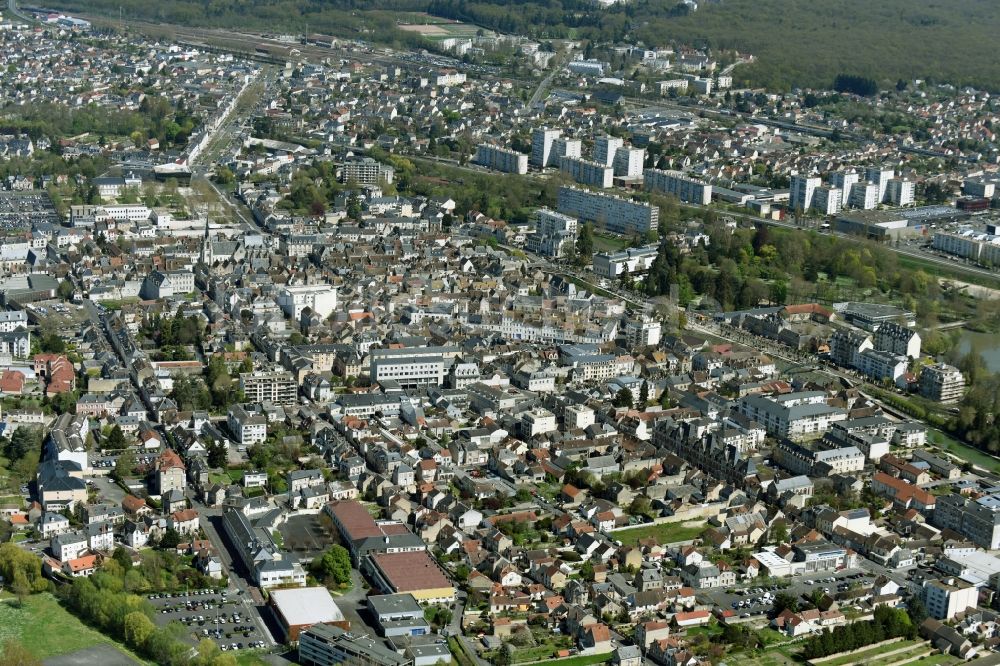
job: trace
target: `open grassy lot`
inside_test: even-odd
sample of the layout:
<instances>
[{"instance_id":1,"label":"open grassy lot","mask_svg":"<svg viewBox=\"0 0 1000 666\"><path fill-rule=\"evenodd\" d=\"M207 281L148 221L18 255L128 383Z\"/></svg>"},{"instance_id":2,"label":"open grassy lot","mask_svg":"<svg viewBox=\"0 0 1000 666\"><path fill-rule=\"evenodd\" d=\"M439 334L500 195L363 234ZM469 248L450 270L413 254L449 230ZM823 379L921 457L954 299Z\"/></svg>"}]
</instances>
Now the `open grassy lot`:
<instances>
[{"instance_id":1,"label":"open grassy lot","mask_svg":"<svg viewBox=\"0 0 1000 666\"><path fill-rule=\"evenodd\" d=\"M0 601L0 644L11 639L17 640L32 654L41 659L72 652L96 645L109 645L137 660L143 661L125 647L84 624L61 606L50 593L28 596L23 607L18 607L18 602L7 594Z\"/></svg>"},{"instance_id":2,"label":"open grassy lot","mask_svg":"<svg viewBox=\"0 0 1000 666\"><path fill-rule=\"evenodd\" d=\"M595 655L584 655L565 658L563 659L545 660L545 664L552 664L556 666L590 666L596 664L604 664L609 662L611 658L611 654L599 654Z\"/></svg>"},{"instance_id":3,"label":"open grassy lot","mask_svg":"<svg viewBox=\"0 0 1000 666\"><path fill-rule=\"evenodd\" d=\"M849 663L860 662L870 663L874 659L881 655L908 647L913 647L923 645L923 641L912 640L912 641L901 640L867 650L863 650L828 661L822 663L822 666L842 666Z\"/></svg>"},{"instance_id":4,"label":"open grassy lot","mask_svg":"<svg viewBox=\"0 0 1000 666\"><path fill-rule=\"evenodd\" d=\"M1000 472L1000 460L982 451L962 443L943 432L935 429L928 429L928 441L958 458L993 472Z\"/></svg>"},{"instance_id":5,"label":"open grassy lot","mask_svg":"<svg viewBox=\"0 0 1000 666\"><path fill-rule=\"evenodd\" d=\"M627 247L629 243L627 239L609 234L594 233L594 250L600 252L617 252Z\"/></svg>"},{"instance_id":6,"label":"open grassy lot","mask_svg":"<svg viewBox=\"0 0 1000 666\"><path fill-rule=\"evenodd\" d=\"M692 525L678 522L632 528L613 532L613 539L620 541L624 546L633 545L640 539L655 538L661 544L687 541L697 538L706 528L706 523L699 523Z\"/></svg>"}]
</instances>

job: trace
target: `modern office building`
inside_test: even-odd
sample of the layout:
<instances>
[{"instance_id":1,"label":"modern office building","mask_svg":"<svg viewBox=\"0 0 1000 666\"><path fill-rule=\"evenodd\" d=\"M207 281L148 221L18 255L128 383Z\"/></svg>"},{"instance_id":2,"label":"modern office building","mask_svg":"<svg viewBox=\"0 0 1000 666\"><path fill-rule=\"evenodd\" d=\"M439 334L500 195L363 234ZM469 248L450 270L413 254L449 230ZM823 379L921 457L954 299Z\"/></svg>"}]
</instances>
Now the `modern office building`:
<instances>
[{"instance_id":1,"label":"modern office building","mask_svg":"<svg viewBox=\"0 0 1000 666\"><path fill-rule=\"evenodd\" d=\"M480 144L477 148L475 159L476 163L487 168L505 173L526 174L528 169L528 156L513 150L490 144Z\"/></svg>"},{"instance_id":2,"label":"modern office building","mask_svg":"<svg viewBox=\"0 0 1000 666\"><path fill-rule=\"evenodd\" d=\"M819 436L831 427L832 423L847 419L847 412L840 408L827 405L823 392L801 392L787 394L771 398L759 395L749 395L742 398L736 405L740 414L761 424L771 436L796 439Z\"/></svg>"},{"instance_id":3,"label":"modern office building","mask_svg":"<svg viewBox=\"0 0 1000 666\"><path fill-rule=\"evenodd\" d=\"M711 203L712 186L701 181L690 178L678 171L668 171L656 169L645 169L643 173L645 190L659 192L677 197L680 201L705 205Z\"/></svg>"},{"instance_id":4,"label":"modern office building","mask_svg":"<svg viewBox=\"0 0 1000 666\"><path fill-rule=\"evenodd\" d=\"M407 636L419 636L429 634L431 629L424 615L423 609L412 594L402 594L374 595L367 597L367 604L372 618L381 635L386 637Z\"/></svg>"},{"instance_id":5,"label":"modern office building","mask_svg":"<svg viewBox=\"0 0 1000 666\"><path fill-rule=\"evenodd\" d=\"M608 253L596 253L593 258L592 267L596 276L612 279L616 279L625 274L633 275L647 272L658 254L658 245L648 245L637 248L627 248L618 252Z\"/></svg>"},{"instance_id":6,"label":"modern office building","mask_svg":"<svg viewBox=\"0 0 1000 666\"><path fill-rule=\"evenodd\" d=\"M557 208L559 212L572 216L583 222L591 222L610 231L625 234L644 234L657 228L659 216L659 208L646 203L635 202L616 196L593 192L569 186L564 186L559 188Z\"/></svg>"},{"instance_id":7,"label":"modern office building","mask_svg":"<svg viewBox=\"0 0 1000 666\"><path fill-rule=\"evenodd\" d=\"M372 349L370 353L370 375L373 382L389 380L397 382L404 389L426 386L441 386L444 382L448 364L441 348L435 347L418 347L414 348Z\"/></svg>"},{"instance_id":8,"label":"modern office building","mask_svg":"<svg viewBox=\"0 0 1000 666\"><path fill-rule=\"evenodd\" d=\"M560 170L576 182L587 185L603 188L608 188L613 185L614 169L610 166L606 166L600 163L581 158L563 157L560 160Z\"/></svg>"}]
</instances>

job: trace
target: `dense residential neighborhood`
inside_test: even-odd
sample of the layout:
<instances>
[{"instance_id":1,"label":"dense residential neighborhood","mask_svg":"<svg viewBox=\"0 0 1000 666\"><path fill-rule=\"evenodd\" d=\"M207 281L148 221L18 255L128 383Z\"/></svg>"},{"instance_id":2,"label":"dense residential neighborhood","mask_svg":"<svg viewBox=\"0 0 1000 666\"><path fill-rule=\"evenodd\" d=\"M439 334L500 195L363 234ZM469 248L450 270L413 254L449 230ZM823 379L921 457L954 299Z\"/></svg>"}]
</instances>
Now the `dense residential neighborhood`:
<instances>
[{"instance_id":1,"label":"dense residential neighborhood","mask_svg":"<svg viewBox=\"0 0 1000 666\"><path fill-rule=\"evenodd\" d=\"M482 30L440 41L434 51L402 51L324 37L263 37L253 53L171 35L148 36L13 2L2 27L0 168L0 649L6 664L66 656L82 663L247 664L614 664L622 666L921 664L996 663L1000 642L1000 442L996 423L997 180L996 101L986 92L913 80L879 96L814 91L734 90L731 69L753 62L752 55L626 44L544 43ZM54 618L104 638L52 647L31 625L44 604ZM914 119L914 131L883 131L874 114Z\"/></svg>"}]
</instances>

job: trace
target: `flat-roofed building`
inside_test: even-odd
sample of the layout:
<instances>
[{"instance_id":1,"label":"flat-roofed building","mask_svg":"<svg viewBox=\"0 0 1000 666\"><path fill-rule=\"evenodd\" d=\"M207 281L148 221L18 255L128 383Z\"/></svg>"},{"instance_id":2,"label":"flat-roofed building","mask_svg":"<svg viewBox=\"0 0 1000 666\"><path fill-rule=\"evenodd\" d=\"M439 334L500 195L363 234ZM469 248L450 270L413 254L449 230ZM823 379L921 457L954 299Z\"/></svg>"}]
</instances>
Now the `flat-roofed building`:
<instances>
[{"instance_id":1,"label":"flat-roofed building","mask_svg":"<svg viewBox=\"0 0 1000 666\"><path fill-rule=\"evenodd\" d=\"M399 594L375 595L367 597L367 602L370 613L381 635L386 637L409 636L422 636L430 633L431 629L424 615L423 608L413 595L408 593Z\"/></svg>"},{"instance_id":2,"label":"flat-roofed building","mask_svg":"<svg viewBox=\"0 0 1000 666\"><path fill-rule=\"evenodd\" d=\"M246 400L250 402L270 402L283 405L296 404L297 400L298 386L292 374L286 371L276 371L272 372L263 372L241 373L239 377L239 383Z\"/></svg>"},{"instance_id":3,"label":"flat-roofed building","mask_svg":"<svg viewBox=\"0 0 1000 666\"><path fill-rule=\"evenodd\" d=\"M957 401L962 397L965 386L964 376L958 368L942 363L922 367L919 382L919 391L922 396L936 402L944 403Z\"/></svg>"},{"instance_id":4,"label":"flat-roofed building","mask_svg":"<svg viewBox=\"0 0 1000 666\"><path fill-rule=\"evenodd\" d=\"M275 589L270 592L268 602L284 634L285 642L294 642L298 640L301 632L315 625L333 625L345 630L350 629L350 624L325 587L305 587L303 588Z\"/></svg>"},{"instance_id":5,"label":"flat-roofed building","mask_svg":"<svg viewBox=\"0 0 1000 666\"><path fill-rule=\"evenodd\" d=\"M414 662L411 658L399 654L367 636L353 634L333 625L316 625L301 633L299 638L298 655L300 662L309 666L332 666L336 664L376 664L380 666L413 666Z\"/></svg>"},{"instance_id":6,"label":"flat-roofed building","mask_svg":"<svg viewBox=\"0 0 1000 666\"><path fill-rule=\"evenodd\" d=\"M979 546L988 550L1000 549L1000 494L985 495L976 499L969 499L959 494L953 494L938 497L931 521L934 526L944 529L950 529L968 538Z\"/></svg>"},{"instance_id":7,"label":"flat-roofed building","mask_svg":"<svg viewBox=\"0 0 1000 666\"><path fill-rule=\"evenodd\" d=\"M435 560L425 551L393 553L372 553L365 558L362 564L362 570L370 579L374 587L387 594L402 593L411 593L420 603L441 603L448 604L455 600L455 587L443 572Z\"/></svg>"},{"instance_id":8,"label":"flat-roofed building","mask_svg":"<svg viewBox=\"0 0 1000 666\"><path fill-rule=\"evenodd\" d=\"M646 190L668 194L677 197L680 201L694 203L707 206L711 201L712 195L712 185L689 177L681 172L655 169L646 169L643 171L644 185Z\"/></svg>"},{"instance_id":9,"label":"flat-roofed building","mask_svg":"<svg viewBox=\"0 0 1000 666\"><path fill-rule=\"evenodd\" d=\"M509 149L489 144L480 144L477 148L475 159L476 163L487 168L505 173L526 174L528 169L528 155Z\"/></svg>"},{"instance_id":10,"label":"flat-roofed building","mask_svg":"<svg viewBox=\"0 0 1000 666\"><path fill-rule=\"evenodd\" d=\"M564 186L559 189L557 203L558 211L574 217L581 221L594 223L610 231L618 233L642 235L657 228L660 208L647 203L630 201L621 197L594 192L570 186Z\"/></svg>"}]
</instances>

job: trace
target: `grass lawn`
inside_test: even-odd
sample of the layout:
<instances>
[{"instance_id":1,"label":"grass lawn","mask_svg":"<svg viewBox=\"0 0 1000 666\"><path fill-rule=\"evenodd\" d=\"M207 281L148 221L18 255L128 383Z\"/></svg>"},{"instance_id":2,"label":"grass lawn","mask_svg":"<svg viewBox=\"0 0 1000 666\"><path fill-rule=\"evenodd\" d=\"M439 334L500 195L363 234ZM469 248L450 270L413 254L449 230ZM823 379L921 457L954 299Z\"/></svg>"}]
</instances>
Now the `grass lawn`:
<instances>
[{"instance_id":1,"label":"grass lawn","mask_svg":"<svg viewBox=\"0 0 1000 666\"><path fill-rule=\"evenodd\" d=\"M699 536L707 527L707 523L702 523L692 526L687 526L682 523L666 523L616 531L612 533L612 539L619 541L625 546L634 545L639 539L654 538L661 544L679 542L691 540Z\"/></svg>"},{"instance_id":2,"label":"grass lawn","mask_svg":"<svg viewBox=\"0 0 1000 666\"><path fill-rule=\"evenodd\" d=\"M594 233L593 237L594 241L594 249L598 252L616 252L621 250L628 246L629 242L627 239L605 234Z\"/></svg>"},{"instance_id":3,"label":"grass lawn","mask_svg":"<svg viewBox=\"0 0 1000 666\"><path fill-rule=\"evenodd\" d=\"M940 654L936 654L925 657L910 663L906 666L951 666L960 662L959 658L950 655Z\"/></svg>"},{"instance_id":4,"label":"grass lawn","mask_svg":"<svg viewBox=\"0 0 1000 666\"><path fill-rule=\"evenodd\" d=\"M935 429L928 429L928 441L958 458L993 472L1000 472L1000 460L984 452L962 443L943 432Z\"/></svg>"},{"instance_id":5,"label":"grass lawn","mask_svg":"<svg viewBox=\"0 0 1000 666\"><path fill-rule=\"evenodd\" d=\"M926 643L922 643L914 646L908 650L878 659L865 661L866 666L889 666L896 663L912 659L918 655L934 649L931 645Z\"/></svg>"},{"instance_id":6,"label":"grass lawn","mask_svg":"<svg viewBox=\"0 0 1000 666\"><path fill-rule=\"evenodd\" d=\"M553 664L557 666L589 666L595 664L603 664L609 662L611 658L611 653L604 653L606 654L584 655L559 659L546 660L544 663L549 664Z\"/></svg>"},{"instance_id":7,"label":"grass lawn","mask_svg":"<svg viewBox=\"0 0 1000 666\"><path fill-rule=\"evenodd\" d=\"M686 634L688 638L700 635L705 635L710 638L722 634L723 630L719 623L713 619L708 625L698 626L687 629Z\"/></svg>"},{"instance_id":8,"label":"grass lawn","mask_svg":"<svg viewBox=\"0 0 1000 666\"><path fill-rule=\"evenodd\" d=\"M268 666L268 662L264 661L261 657L254 653L241 652L236 658L236 663L240 666Z\"/></svg>"},{"instance_id":9,"label":"grass lawn","mask_svg":"<svg viewBox=\"0 0 1000 666\"><path fill-rule=\"evenodd\" d=\"M880 655L907 647L911 647L921 645L924 641L910 640L912 641L901 640L866 650L862 650L828 661L822 662L822 666L841 666L845 664L856 662L868 662L872 659Z\"/></svg>"},{"instance_id":10,"label":"grass lawn","mask_svg":"<svg viewBox=\"0 0 1000 666\"><path fill-rule=\"evenodd\" d=\"M739 652L728 654L724 657L724 661L731 666L787 666L796 662L791 653L786 649L770 648L763 651Z\"/></svg>"},{"instance_id":11,"label":"grass lawn","mask_svg":"<svg viewBox=\"0 0 1000 666\"><path fill-rule=\"evenodd\" d=\"M84 624L61 606L50 593L28 596L22 608L17 607L17 601L5 594L0 604L0 644L14 638L40 660L101 644L108 644L140 661L144 661L120 644Z\"/></svg>"}]
</instances>

